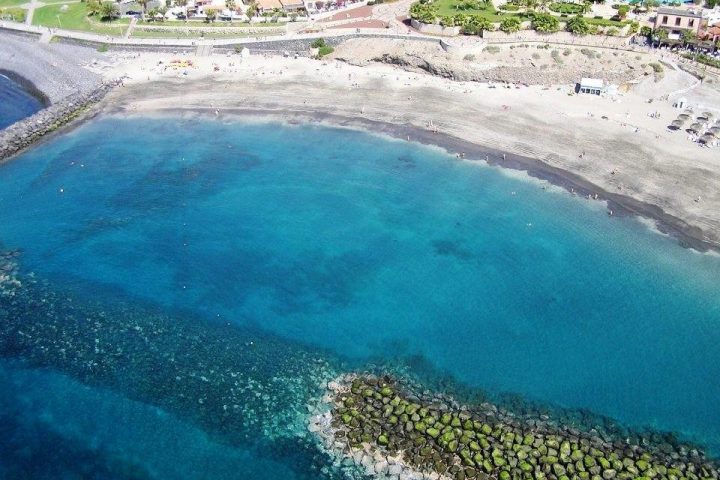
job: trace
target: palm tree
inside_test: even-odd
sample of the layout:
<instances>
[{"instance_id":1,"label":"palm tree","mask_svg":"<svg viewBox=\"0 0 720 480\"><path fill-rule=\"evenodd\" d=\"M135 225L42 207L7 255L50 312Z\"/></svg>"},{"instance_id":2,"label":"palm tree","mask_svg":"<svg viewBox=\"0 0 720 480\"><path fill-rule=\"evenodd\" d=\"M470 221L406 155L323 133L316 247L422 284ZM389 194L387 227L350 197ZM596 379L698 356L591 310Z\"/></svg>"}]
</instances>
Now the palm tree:
<instances>
[{"instance_id":1,"label":"palm tree","mask_svg":"<svg viewBox=\"0 0 720 480\"><path fill-rule=\"evenodd\" d=\"M217 10L213 8L208 8L210 9L205 9L205 13L207 22L210 23L214 22L217 16Z\"/></svg>"},{"instance_id":2,"label":"palm tree","mask_svg":"<svg viewBox=\"0 0 720 480\"><path fill-rule=\"evenodd\" d=\"M236 7L236 1L234 0L225 0L225 5L227 9L231 11L235 11Z\"/></svg>"},{"instance_id":3,"label":"palm tree","mask_svg":"<svg viewBox=\"0 0 720 480\"><path fill-rule=\"evenodd\" d=\"M89 0L86 7L87 13L90 16L100 16L102 13L102 5L99 0Z\"/></svg>"},{"instance_id":4,"label":"palm tree","mask_svg":"<svg viewBox=\"0 0 720 480\"><path fill-rule=\"evenodd\" d=\"M684 46L690 43L694 43L695 38L696 40L696 35L694 31L690 30L683 30L681 34L681 38L683 42Z\"/></svg>"},{"instance_id":5,"label":"palm tree","mask_svg":"<svg viewBox=\"0 0 720 480\"><path fill-rule=\"evenodd\" d=\"M586 0L586 1L583 2L582 7L582 14L586 14L591 12L592 10L592 2Z\"/></svg>"},{"instance_id":6,"label":"palm tree","mask_svg":"<svg viewBox=\"0 0 720 480\"><path fill-rule=\"evenodd\" d=\"M251 2L246 11L246 15L248 16L249 21L251 21L253 17L257 14L258 10L258 6L256 2L252 1L254 2Z\"/></svg>"},{"instance_id":7,"label":"palm tree","mask_svg":"<svg viewBox=\"0 0 720 480\"><path fill-rule=\"evenodd\" d=\"M653 36L658 45L667 40L668 38L668 31L662 28L657 28L654 32Z\"/></svg>"},{"instance_id":8,"label":"palm tree","mask_svg":"<svg viewBox=\"0 0 720 480\"><path fill-rule=\"evenodd\" d=\"M106 1L101 4L99 13L102 20L111 20L119 16L119 12L118 8L115 3L110 1Z\"/></svg>"},{"instance_id":9,"label":"palm tree","mask_svg":"<svg viewBox=\"0 0 720 480\"><path fill-rule=\"evenodd\" d=\"M138 3L142 6L142 10L143 14L142 13L143 18L143 20L147 12L147 7L150 2L150 0L137 0L137 4Z\"/></svg>"}]
</instances>

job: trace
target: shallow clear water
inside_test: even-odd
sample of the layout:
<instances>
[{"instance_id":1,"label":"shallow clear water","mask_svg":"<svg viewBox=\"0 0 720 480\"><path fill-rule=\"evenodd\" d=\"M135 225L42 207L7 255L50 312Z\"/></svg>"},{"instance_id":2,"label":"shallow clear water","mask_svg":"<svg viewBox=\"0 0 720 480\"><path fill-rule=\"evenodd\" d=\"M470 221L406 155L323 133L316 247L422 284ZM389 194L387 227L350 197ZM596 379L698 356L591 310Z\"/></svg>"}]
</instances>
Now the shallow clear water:
<instances>
[{"instance_id":1,"label":"shallow clear water","mask_svg":"<svg viewBox=\"0 0 720 480\"><path fill-rule=\"evenodd\" d=\"M22 269L106 302L133 299L277 335L289 343L274 347L280 357L289 345L314 346L318 355L357 364L403 360L493 394L508 392L569 408L587 408L633 425L677 431L715 449L720 445L720 349L720 258L688 251L632 219L609 218L600 204L573 197L516 174L451 157L437 150L349 130L201 120L103 118L35 149L0 169L0 243L7 248L22 248ZM289 478L290 459L257 457L250 442L231 453L181 418L152 427L153 406L123 397L122 387L88 391L76 380L56 373L28 371L7 363L3 381L15 381L18 400L8 399L5 410L24 399L33 407L22 410L28 423L51 412L49 426L85 448L98 442L109 452L122 452L123 461L163 478L178 478L172 469L183 465L162 442L177 441L199 459L224 458L213 466L226 472L259 468L273 478ZM132 441L116 439L110 427L120 416L140 424ZM93 425L83 425L74 407L79 402L97 412ZM46 384L55 385L53 397L42 398Z\"/></svg>"},{"instance_id":2,"label":"shallow clear water","mask_svg":"<svg viewBox=\"0 0 720 480\"><path fill-rule=\"evenodd\" d=\"M15 122L31 115L43 108L42 103L18 84L0 73L0 130Z\"/></svg>"}]
</instances>

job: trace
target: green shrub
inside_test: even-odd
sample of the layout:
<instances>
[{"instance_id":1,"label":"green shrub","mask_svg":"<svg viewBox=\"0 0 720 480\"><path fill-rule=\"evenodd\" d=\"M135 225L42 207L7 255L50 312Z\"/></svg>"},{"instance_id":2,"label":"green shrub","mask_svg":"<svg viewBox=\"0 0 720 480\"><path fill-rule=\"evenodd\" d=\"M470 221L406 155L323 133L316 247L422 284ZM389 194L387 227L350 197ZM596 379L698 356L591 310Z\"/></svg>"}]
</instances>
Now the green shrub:
<instances>
[{"instance_id":1,"label":"green shrub","mask_svg":"<svg viewBox=\"0 0 720 480\"><path fill-rule=\"evenodd\" d=\"M574 17L566 22L566 30L576 35L587 35L590 31L590 26L587 22L584 17L577 15L579 16Z\"/></svg>"},{"instance_id":2,"label":"green shrub","mask_svg":"<svg viewBox=\"0 0 720 480\"><path fill-rule=\"evenodd\" d=\"M318 38L311 43L311 47L314 48L321 48L326 46L326 44L324 38Z\"/></svg>"},{"instance_id":3,"label":"green shrub","mask_svg":"<svg viewBox=\"0 0 720 480\"><path fill-rule=\"evenodd\" d=\"M664 70L663 66L660 63L656 62L652 62L648 64L652 68L655 73L662 73Z\"/></svg>"},{"instance_id":4,"label":"green shrub","mask_svg":"<svg viewBox=\"0 0 720 480\"><path fill-rule=\"evenodd\" d=\"M567 56L571 55L571 50L569 49L565 49L563 52L563 56Z\"/></svg>"},{"instance_id":5,"label":"green shrub","mask_svg":"<svg viewBox=\"0 0 720 480\"><path fill-rule=\"evenodd\" d=\"M697 57L691 54L686 53L682 56L688 59L696 59L700 63L718 68L720 68L720 60L712 58L712 57L702 54L697 55Z\"/></svg>"},{"instance_id":6,"label":"green shrub","mask_svg":"<svg viewBox=\"0 0 720 480\"><path fill-rule=\"evenodd\" d=\"M463 60L468 61L474 61L476 57L475 56L474 54L466 54L463 58Z\"/></svg>"},{"instance_id":7,"label":"green shrub","mask_svg":"<svg viewBox=\"0 0 720 480\"><path fill-rule=\"evenodd\" d=\"M521 20L517 17L506 17L501 20L500 26L500 30L506 33L513 33L519 31L521 27Z\"/></svg>"},{"instance_id":8,"label":"green shrub","mask_svg":"<svg viewBox=\"0 0 720 480\"><path fill-rule=\"evenodd\" d=\"M551 52L551 56L554 61L558 64L561 65L564 63L561 57L560 58L560 53L558 50L554 50Z\"/></svg>"},{"instance_id":9,"label":"green shrub","mask_svg":"<svg viewBox=\"0 0 720 480\"><path fill-rule=\"evenodd\" d=\"M490 45L485 48L486 53L495 54L500 52L500 48L498 46Z\"/></svg>"},{"instance_id":10,"label":"green shrub","mask_svg":"<svg viewBox=\"0 0 720 480\"><path fill-rule=\"evenodd\" d=\"M327 55L332 53L334 50L334 48L326 45L325 46L319 47L318 54L318 58L321 58Z\"/></svg>"},{"instance_id":11,"label":"green shrub","mask_svg":"<svg viewBox=\"0 0 720 480\"><path fill-rule=\"evenodd\" d=\"M99 52L104 53L108 51L109 49L109 48L108 44L104 44L106 43L102 44L97 48L98 53Z\"/></svg>"},{"instance_id":12,"label":"green shrub","mask_svg":"<svg viewBox=\"0 0 720 480\"><path fill-rule=\"evenodd\" d=\"M532 56L533 59L538 60L541 58L540 54L536 53L533 53Z\"/></svg>"},{"instance_id":13,"label":"green shrub","mask_svg":"<svg viewBox=\"0 0 720 480\"><path fill-rule=\"evenodd\" d=\"M579 14L583 12L583 6L579 4L570 2L555 2L549 5L550 10L557 13L570 14Z\"/></svg>"},{"instance_id":14,"label":"green shrub","mask_svg":"<svg viewBox=\"0 0 720 480\"><path fill-rule=\"evenodd\" d=\"M581 53L591 59L593 59L599 57L599 55L593 50L588 49L586 48L582 48L580 51Z\"/></svg>"},{"instance_id":15,"label":"green shrub","mask_svg":"<svg viewBox=\"0 0 720 480\"><path fill-rule=\"evenodd\" d=\"M592 18L586 18L587 23L592 25L603 26L610 26L621 27L625 26L628 22L615 20L605 19L601 17L596 17Z\"/></svg>"},{"instance_id":16,"label":"green shrub","mask_svg":"<svg viewBox=\"0 0 720 480\"><path fill-rule=\"evenodd\" d=\"M550 33L557 32L559 28L559 20L554 16L550 14L536 14L532 21L532 28L537 31L543 33Z\"/></svg>"},{"instance_id":17,"label":"green shrub","mask_svg":"<svg viewBox=\"0 0 720 480\"><path fill-rule=\"evenodd\" d=\"M26 17L26 10L22 8L0 8L0 20L8 20L21 23L25 21Z\"/></svg>"},{"instance_id":18,"label":"green shrub","mask_svg":"<svg viewBox=\"0 0 720 480\"><path fill-rule=\"evenodd\" d=\"M499 11L500 10L509 11L518 11L520 7L518 5L506 3L507 4L502 4L498 6Z\"/></svg>"}]
</instances>

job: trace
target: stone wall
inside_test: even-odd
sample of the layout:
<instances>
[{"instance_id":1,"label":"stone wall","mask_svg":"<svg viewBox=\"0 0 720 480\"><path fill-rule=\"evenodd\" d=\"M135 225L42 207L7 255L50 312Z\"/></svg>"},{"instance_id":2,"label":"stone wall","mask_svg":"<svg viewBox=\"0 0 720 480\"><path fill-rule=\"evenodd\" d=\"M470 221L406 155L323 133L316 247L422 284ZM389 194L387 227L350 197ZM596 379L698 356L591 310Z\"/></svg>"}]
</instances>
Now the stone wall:
<instances>
[{"instance_id":1,"label":"stone wall","mask_svg":"<svg viewBox=\"0 0 720 480\"><path fill-rule=\"evenodd\" d=\"M0 132L0 162L12 156L30 146L45 135L56 130L66 124L75 119L91 106L101 100L108 91L118 83L116 82L103 84L93 91L71 95L31 116L13 124Z\"/></svg>"},{"instance_id":2,"label":"stone wall","mask_svg":"<svg viewBox=\"0 0 720 480\"><path fill-rule=\"evenodd\" d=\"M460 27L444 27L440 25L436 24L428 24L420 22L416 20L412 19L411 22L411 26L415 29L424 34L447 36L455 36L459 35L460 31Z\"/></svg>"}]
</instances>

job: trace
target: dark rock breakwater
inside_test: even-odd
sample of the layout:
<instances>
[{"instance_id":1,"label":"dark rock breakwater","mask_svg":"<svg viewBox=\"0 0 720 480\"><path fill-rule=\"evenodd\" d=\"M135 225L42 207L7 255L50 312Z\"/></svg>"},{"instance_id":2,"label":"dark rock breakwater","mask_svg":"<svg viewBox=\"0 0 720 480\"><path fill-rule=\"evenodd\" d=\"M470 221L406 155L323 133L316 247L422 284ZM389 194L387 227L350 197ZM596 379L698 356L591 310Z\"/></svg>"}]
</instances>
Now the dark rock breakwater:
<instances>
[{"instance_id":1,"label":"dark rock breakwater","mask_svg":"<svg viewBox=\"0 0 720 480\"><path fill-rule=\"evenodd\" d=\"M558 427L544 419L530 419L514 415L487 404L474 408L458 406L450 399L446 401L437 396L428 398L406 391L391 378L368 375L354 376L350 375L329 384L330 412L314 417L310 429L321 434L326 446L345 459L351 459L369 474L405 479L422 478L528 480L713 480L718 479L718 465L705 457L702 451L667 436L661 444L644 437L638 442L620 438L607 439L593 432L584 432L567 427Z\"/></svg>"},{"instance_id":2,"label":"dark rock breakwater","mask_svg":"<svg viewBox=\"0 0 720 480\"><path fill-rule=\"evenodd\" d=\"M103 84L99 87L91 91L74 94L46 108L31 116L13 124L0 132L0 162L18 153L32 145L46 135L77 119L93 105L101 100L109 90L121 82L116 81Z\"/></svg>"}]
</instances>

